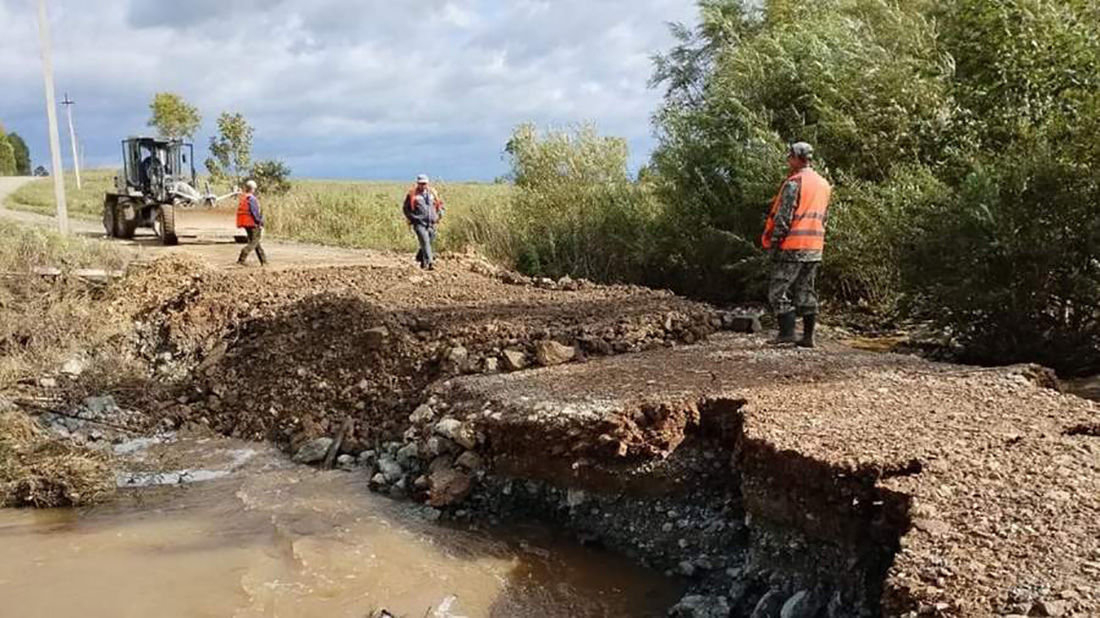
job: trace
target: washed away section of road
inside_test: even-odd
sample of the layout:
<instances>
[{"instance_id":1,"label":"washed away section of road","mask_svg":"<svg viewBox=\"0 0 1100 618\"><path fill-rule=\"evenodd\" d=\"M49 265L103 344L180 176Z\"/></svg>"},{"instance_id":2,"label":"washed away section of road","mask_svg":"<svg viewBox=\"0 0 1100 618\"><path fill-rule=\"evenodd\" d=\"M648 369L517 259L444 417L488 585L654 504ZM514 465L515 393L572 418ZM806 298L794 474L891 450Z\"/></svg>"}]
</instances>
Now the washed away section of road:
<instances>
[{"instance_id":1,"label":"washed away section of road","mask_svg":"<svg viewBox=\"0 0 1100 618\"><path fill-rule=\"evenodd\" d=\"M1039 369L978 370L830 347L814 351L768 348L758 336L713 333L758 328L753 319L634 286L604 287L573 280L532 280L496 270L477 259L446 259L438 271L422 273L392 261L371 266L307 270L215 272L186 259L161 261L111 287L102 304L104 319L135 322L77 376L46 376L56 397L111 392L123 409L145 411L145 429L212 429L238 438L273 440L307 463L338 455L337 463L367 475L376 491L424 501L448 518L547 519L648 565L690 578L693 592L673 610L680 616L776 616L1086 614L1100 609L1100 444L1096 404L1059 394Z\"/></svg>"},{"instance_id":2,"label":"washed away section of road","mask_svg":"<svg viewBox=\"0 0 1100 618\"><path fill-rule=\"evenodd\" d=\"M989 370L929 363L912 357L861 353L838 347L815 351L773 349L753 336L719 335L702 344L518 374L461 378L435 385L434 402L471 437L483 474L466 499L473 509L540 513L652 564L696 578L699 595L686 600L682 615L786 616L927 615L953 616L1042 615L1094 615L1100 612L1100 413L1095 403L1058 393L1045 370L1029 366ZM420 427L426 450L452 423L433 413ZM435 470L447 470L446 462L431 462Z\"/></svg>"}]
</instances>

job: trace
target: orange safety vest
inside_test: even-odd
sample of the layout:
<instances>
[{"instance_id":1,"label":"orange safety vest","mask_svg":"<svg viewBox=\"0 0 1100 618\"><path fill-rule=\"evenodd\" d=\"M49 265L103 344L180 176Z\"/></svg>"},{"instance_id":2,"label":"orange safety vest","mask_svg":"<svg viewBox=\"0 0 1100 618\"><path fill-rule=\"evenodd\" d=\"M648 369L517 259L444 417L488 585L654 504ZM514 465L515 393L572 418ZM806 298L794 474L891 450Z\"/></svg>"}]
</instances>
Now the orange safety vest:
<instances>
[{"instance_id":1,"label":"orange safety vest","mask_svg":"<svg viewBox=\"0 0 1100 618\"><path fill-rule=\"evenodd\" d=\"M443 206L443 202L439 197L434 188L429 187L428 191L430 195L433 209L435 210L438 215ZM403 207L410 211L415 203L418 188L415 184L409 191Z\"/></svg>"},{"instance_id":2,"label":"orange safety vest","mask_svg":"<svg viewBox=\"0 0 1100 618\"><path fill-rule=\"evenodd\" d=\"M253 217L249 208L249 198L251 194L245 193L241 193L236 218L236 226L240 228L252 228L257 227L256 221Z\"/></svg>"},{"instance_id":3,"label":"orange safety vest","mask_svg":"<svg viewBox=\"0 0 1100 618\"><path fill-rule=\"evenodd\" d=\"M826 180L812 168L807 167L789 177L780 188L779 192L772 202L761 241L764 249L771 249L771 239L775 224L774 220L782 200L783 186L788 182L794 180L800 183L799 201L792 217L790 230L779 246L780 251L823 251L825 236L825 221L832 188Z\"/></svg>"}]
</instances>

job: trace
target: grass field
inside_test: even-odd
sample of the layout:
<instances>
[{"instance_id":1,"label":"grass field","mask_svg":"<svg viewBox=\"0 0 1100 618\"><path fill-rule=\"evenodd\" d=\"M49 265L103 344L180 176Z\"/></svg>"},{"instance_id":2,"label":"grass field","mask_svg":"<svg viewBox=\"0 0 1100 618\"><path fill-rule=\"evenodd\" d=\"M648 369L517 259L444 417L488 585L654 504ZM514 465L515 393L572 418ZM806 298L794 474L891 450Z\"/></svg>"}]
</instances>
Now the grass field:
<instances>
[{"instance_id":1,"label":"grass field","mask_svg":"<svg viewBox=\"0 0 1100 618\"><path fill-rule=\"evenodd\" d=\"M400 212L400 205L410 184L397 182L302 180L295 179L290 193L274 196L259 194L267 222L267 233L273 237L344 247L403 250L414 249L415 241ZM446 203L447 211L440 229L439 248L443 250L462 250L470 246L493 242L501 217L505 213L511 189L510 185L474 183L440 183L434 186ZM73 175L66 174L66 192L69 214L74 217L95 220L100 218L104 193L113 186L114 170L90 170L82 173L82 189L77 191ZM51 215L55 210L52 184L48 178L26 184L9 197L5 205L9 208Z\"/></svg>"}]
</instances>

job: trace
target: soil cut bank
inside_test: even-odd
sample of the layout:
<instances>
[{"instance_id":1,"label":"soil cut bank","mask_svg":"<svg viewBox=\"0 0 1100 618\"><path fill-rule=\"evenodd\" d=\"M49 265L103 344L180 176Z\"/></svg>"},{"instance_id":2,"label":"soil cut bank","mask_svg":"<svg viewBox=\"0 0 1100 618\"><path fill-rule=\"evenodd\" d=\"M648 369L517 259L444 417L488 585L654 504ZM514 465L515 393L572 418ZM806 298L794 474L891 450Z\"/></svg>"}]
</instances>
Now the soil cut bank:
<instances>
[{"instance_id":1,"label":"soil cut bank","mask_svg":"<svg viewBox=\"0 0 1100 618\"><path fill-rule=\"evenodd\" d=\"M672 611L681 616L1022 615L1090 615L1100 611L1100 449L1097 405L1045 388L1046 373L1036 368L978 370L831 346L815 351L769 349L759 336L713 333L758 328L755 320L651 290L567 280L529 280L468 257L444 260L438 271L421 274L393 256L367 265L336 268L218 271L186 258L163 259L107 289L100 303L105 318L134 324L103 350L92 351L88 369L79 376L49 376L51 386L26 385L31 395L76 398L109 391L124 409L145 411L146 430L209 427L231 437L274 441L309 463L337 453L341 466L368 474L375 490L426 501L448 518L545 518L647 564L691 578L695 590Z\"/></svg>"}]
</instances>

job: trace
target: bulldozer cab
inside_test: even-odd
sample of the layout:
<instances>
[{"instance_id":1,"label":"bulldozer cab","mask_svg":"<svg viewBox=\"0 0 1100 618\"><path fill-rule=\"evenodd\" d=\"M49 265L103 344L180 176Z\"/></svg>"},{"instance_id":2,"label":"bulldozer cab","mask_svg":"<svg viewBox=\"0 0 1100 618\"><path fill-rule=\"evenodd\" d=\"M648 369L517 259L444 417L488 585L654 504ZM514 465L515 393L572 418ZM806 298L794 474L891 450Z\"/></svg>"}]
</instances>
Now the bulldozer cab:
<instances>
[{"instance_id":1,"label":"bulldozer cab","mask_svg":"<svg viewBox=\"0 0 1100 618\"><path fill-rule=\"evenodd\" d=\"M123 173L120 180L124 180L126 187L118 187L121 193L139 193L158 202L167 201L170 189L175 182L184 182L194 186L196 176L193 159L193 145L176 139L169 140L146 137L134 137L122 141L123 159Z\"/></svg>"}]
</instances>

